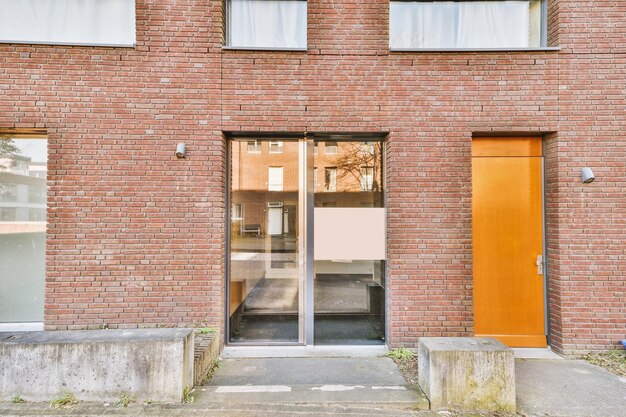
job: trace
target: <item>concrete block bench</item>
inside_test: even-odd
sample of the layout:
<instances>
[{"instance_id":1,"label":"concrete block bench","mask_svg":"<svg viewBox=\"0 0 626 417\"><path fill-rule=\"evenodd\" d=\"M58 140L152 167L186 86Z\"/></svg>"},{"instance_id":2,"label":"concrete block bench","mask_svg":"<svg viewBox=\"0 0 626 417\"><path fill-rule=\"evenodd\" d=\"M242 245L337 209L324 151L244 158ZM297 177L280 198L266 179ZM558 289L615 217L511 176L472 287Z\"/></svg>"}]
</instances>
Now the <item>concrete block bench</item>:
<instances>
[{"instance_id":1,"label":"concrete block bench","mask_svg":"<svg viewBox=\"0 0 626 417\"><path fill-rule=\"evenodd\" d=\"M489 411L494 410L512 412L516 411L514 363L513 351L495 339L487 338L452 338L424 337L419 339L419 355L418 359L419 375L419 383L431 403L431 409L443 409L473 411Z\"/></svg>"},{"instance_id":2,"label":"concrete block bench","mask_svg":"<svg viewBox=\"0 0 626 417\"><path fill-rule=\"evenodd\" d=\"M193 333L191 329L135 329L127 330L61 331L0 333L0 400L10 400L15 394L28 401L50 401L67 392L84 401L119 401L121 395L125 393L133 396L138 401L151 400L177 402L182 401L184 388L193 386Z\"/></svg>"}]
</instances>

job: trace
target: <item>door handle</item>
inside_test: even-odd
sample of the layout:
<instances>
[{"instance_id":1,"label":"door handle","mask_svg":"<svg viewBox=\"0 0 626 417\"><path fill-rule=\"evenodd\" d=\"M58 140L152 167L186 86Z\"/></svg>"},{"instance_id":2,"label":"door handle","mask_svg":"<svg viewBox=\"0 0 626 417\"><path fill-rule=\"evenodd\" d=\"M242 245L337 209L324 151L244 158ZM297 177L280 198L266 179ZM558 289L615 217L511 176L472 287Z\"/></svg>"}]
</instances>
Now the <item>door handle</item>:
<instances>
[{"instance_id":1,"label":"door handle","mask_svg":"<svg viewBox=\"0 0 626 417\"><path fill-rule=\"evenodd\" d=\"M543 275L544 273L544 267L543 256L541 255L537 255L536 265L537 267L537 274L539 275Z\"/></svg>"}]
</instances>

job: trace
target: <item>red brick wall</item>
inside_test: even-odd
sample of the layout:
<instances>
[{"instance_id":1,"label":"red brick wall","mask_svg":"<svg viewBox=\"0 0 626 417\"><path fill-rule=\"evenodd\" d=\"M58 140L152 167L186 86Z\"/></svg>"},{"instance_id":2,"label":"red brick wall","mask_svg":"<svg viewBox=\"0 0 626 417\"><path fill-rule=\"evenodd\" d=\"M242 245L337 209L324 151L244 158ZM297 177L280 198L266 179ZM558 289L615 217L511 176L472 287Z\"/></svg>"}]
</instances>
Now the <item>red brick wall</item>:
<instances>
[{"instance_id":1,"label":"red brick wall","mask_svg":"<svg viewBox=\"0 0 626 417\"><path fill-rule=\"evenodd\" d=\"M559 55L558 133L548 140L547 177L547 208L550 285L551 322L553 339L558 348L571 354L592 349L614 347L626 334L626 56L626 2L594 1L575 2L560 0L559 4L560 42L562 49ZM596 175L595 183L583 186L580 177L581 167L590 166Z\"/></svg>"},{"instance_id":2,"label":"red brick wall","mask_svg":"<svg viewBox=\"0 0 626 417\"><path fill-rule=\"evenodd\" d=\"M550 285L550 320L554 347L570 353L615 345L626 333L625 235L626 219L626 98L626 3L611 1L551 1L549 10L549 44L561 46L562 51L534 52L389 53L388 46L388 1L309 1L308 52L237 51L222 50L222 3L218 0L137 0L137 47L133 49L0 45L0 128L47 128L50 148L46 328L127 327L204 323L221 328L224 314L225 131L304 132L389 132L387 162L389 341L392 346L414 346L421 335L472 335L471 140L473 132L554 133L547 142L547 213ZM591 165L598 179L584 188L580 181L580 168ZM188 158L180 161L173 156L177 141L187 143Z\"/></svg>"}]
</instances>

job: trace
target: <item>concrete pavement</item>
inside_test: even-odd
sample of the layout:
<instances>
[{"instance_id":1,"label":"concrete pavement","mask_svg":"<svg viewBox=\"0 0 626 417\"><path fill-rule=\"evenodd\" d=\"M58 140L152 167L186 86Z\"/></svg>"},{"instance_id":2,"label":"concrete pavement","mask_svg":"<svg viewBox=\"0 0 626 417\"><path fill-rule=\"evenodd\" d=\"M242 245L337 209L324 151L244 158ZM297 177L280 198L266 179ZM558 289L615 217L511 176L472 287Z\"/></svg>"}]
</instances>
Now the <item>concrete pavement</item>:
<instances>
[{"instance_id":1,"label":"concrete pavement","mask_svg":"<svg viewBox=\"0 0 626 417\"><path fill-rule=\"evenodd\" d=\"M518 411L533 416L602 417L626 417L626 378L621 378L601 368L581 360L544 360L516 359L516 386Z\"/></svg>"},{"instance_id":2,"label":"concrete pavement","mask_svg":"<svg viewBox=\"0 0 626 417\"><path fill-rule=\"evenodd\" d=\"M465 417L488 416L490 414L470 413L436 412L420 409L423 404L419 392L403 382L393 362L383 357L333 358L227 359L207 386L197 388L192 394L196 400L190 404L131 404L126 408L113 403L81 403L70 409L51 409L48 403L13 404L6 402L0 403L0 415L15 416L101 416L105 415L120 416L269 416L275 417L292 416L368 416ZM576 360L516 359L516 375L518 416L535 417L626 417L626 380L588 363Z\"/></svg>"}]
</instances>

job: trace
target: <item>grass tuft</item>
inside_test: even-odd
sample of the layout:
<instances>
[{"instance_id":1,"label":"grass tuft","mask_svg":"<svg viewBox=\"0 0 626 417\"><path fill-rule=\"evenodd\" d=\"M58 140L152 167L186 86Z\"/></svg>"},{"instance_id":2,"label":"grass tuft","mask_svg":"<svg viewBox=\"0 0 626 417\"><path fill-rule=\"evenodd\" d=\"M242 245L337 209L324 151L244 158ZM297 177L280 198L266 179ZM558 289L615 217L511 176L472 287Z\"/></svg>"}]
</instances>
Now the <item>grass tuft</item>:
<instances>
[{"instance_id":1,"label":"grass tuft","mask_svg":"<svg viewBox=\"0 0 626 417\"><path fill-rule=\"evenodd\" d=\"M626 350L622 349L612 349L612 350L601 352L592 352L582 356L583 359L592 364L602 367L615 374L622 377L626 377Z\"/></svg>"},{"instance_id":2,"label":"grass tuft","mask_svg":"<svg viewBox=\"0 0 626 417\"><path fill-rule=\"evenodd\" d=\"M205 327L197 329L197 332L201 334L213 334L217 332L218 331L214 328L208 327Z\"/></svg>"},{"instance_id":3,"label":"grass tuft","mask_svg":"<svg viewBox=\"0 0 626 417\"><path fill-rule=\"evenodd\" d=\"M126 392L125 392L121 394L120 399L118 402L118 405L123 407L126 408L130 403L135 402L135 397L132 395Z\"/></svg>"},{"instance_id":4,"label":"grass tuft","mask_svg":"<svg viewBox=\"0 0 626 417\"><path fill-rule=\"evenodd\" d=\"M11 399L11 403L16 404L24 403L25 401L22 397L18 395L14 395Z\"/></svg>"},{"instance_id":5,"label":"grass tuft","mask_svg":"<svg viewBox=\"0 0 626 417\"><path fill-rule=\"evenodd\" d=\"M404 347L399 347L388 352L387 355L389 357L395 361L403 361L410 360L414 359L416 355L410 350Z\"/></svg>"},{"instance_id":6,"label":"grass tuft","mask_svg":"<svg viewBox=\"0 0 626 417\"><path fill-rule=\"evenodd\" d=\"M193 391L193 387L187 386L189 387L185 387L183 393L183 402L186 403L193 403L195 399L195 398L192 394L194 390Z\"/></svg>"},{"instance_id":7,"label":"grass tuft","mask_svg":"<svg viewBox=\"0 0 626 417\"><path fill-rule=\"evenodd\" d=\"M66 392L56 399L51 402L50 405L53 408L69 408L79 403L80 402L76 399L72 393Z\"/></svg>"}]
</instances>

